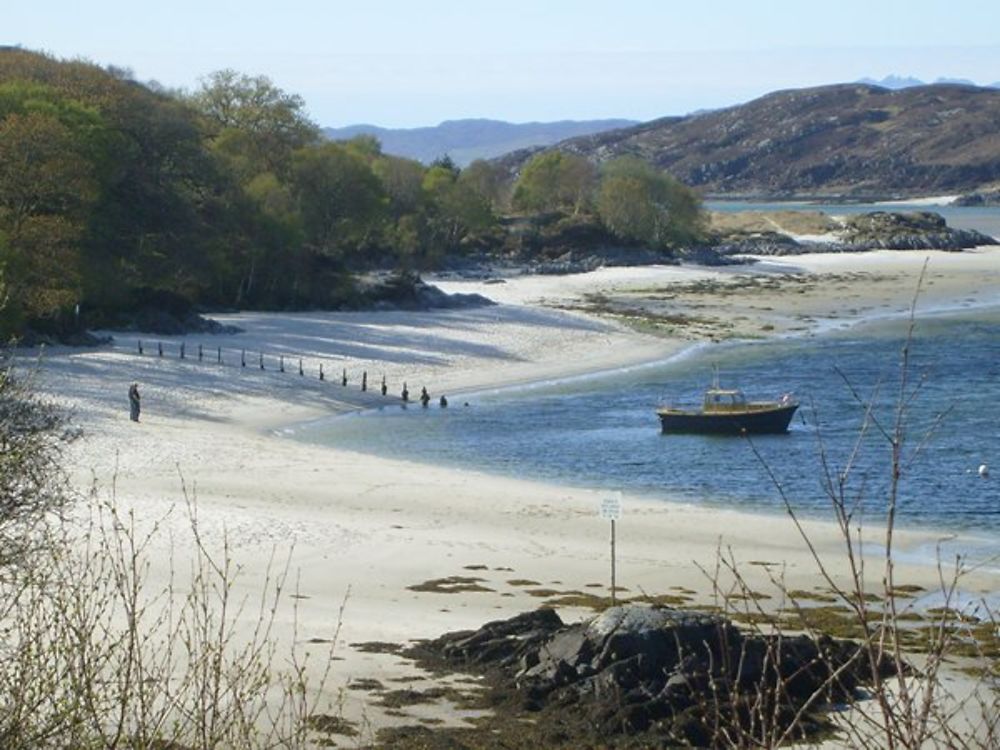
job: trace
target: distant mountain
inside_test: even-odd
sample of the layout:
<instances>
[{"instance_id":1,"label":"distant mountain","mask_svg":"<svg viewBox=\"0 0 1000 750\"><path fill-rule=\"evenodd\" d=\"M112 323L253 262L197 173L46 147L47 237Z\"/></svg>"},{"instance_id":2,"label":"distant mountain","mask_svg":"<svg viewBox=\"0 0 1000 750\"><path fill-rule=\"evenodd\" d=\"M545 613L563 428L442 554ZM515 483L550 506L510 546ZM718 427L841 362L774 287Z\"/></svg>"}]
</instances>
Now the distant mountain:
<instances>
[{"instance_id":1,"label":"distant mountain","mask_svg":"<svg viewBox=\"0 0 1000 750\"><path fill-rule=\"evenodd\" d=\"M634 120L616 119L585 121L534 122L518 124L488 119L463 119L443 122L436 126L410 129L389 129L367 124L354 125L341 128L324 128L324 134L332 140L346 140L359 135L372 135L379 139L385 153L411 158L427 163L446 154L462 167L478 158L495 158L519 149L550 145L569 138L602 132L637 124Z\"/></svg>"},{"instance_id":2,"label":"distant mountain","mask_svg":"<svg viewBox=\"0 0 1000 750\"><path fill-rule=\"evenodd\" d=\"M895 90L918 86L933 85L914 77L891 74L879 80L868 78L859 79L858 83L878 86ZM932 83L937 84L952 84L972 86L978 85L970 79L940 77ZM988 88L1000 88L1000 82L983 85Z\"/></svg>"},{"instance_id":3,"label":"distant mountain","mask_svg":"<svg viewBox=\"0 0 1000 750\"><path fill-rule=\"evenodd\" d=\"M667 118L616 131L568 140L557 146L560 150L582 154L598 162L622 155L635 155L675 175L679 180L713 194L772 196L903 196L963 193L1000 181L1000 90L960 85L932 85L894 90L862 84L844 84L776 92L745 104L694 116ZM537 150L515 153L499 161L514 173Z\"/></svg>"}]
</instances>

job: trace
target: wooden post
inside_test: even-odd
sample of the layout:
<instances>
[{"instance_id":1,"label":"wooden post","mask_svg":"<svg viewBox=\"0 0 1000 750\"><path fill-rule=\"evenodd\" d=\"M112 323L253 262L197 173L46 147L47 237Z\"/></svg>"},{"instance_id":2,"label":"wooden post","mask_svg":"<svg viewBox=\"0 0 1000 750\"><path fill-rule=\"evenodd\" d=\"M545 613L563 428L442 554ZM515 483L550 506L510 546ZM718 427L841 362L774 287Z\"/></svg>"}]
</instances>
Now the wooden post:
<instances>
[{"instance_id":1,"label":"wooden post","mask_svg":"<svg viewBox=\"0 0 1000 750\"><path fill-rule=\"evenodd\" d=\"M181 359L185 359L185 343L181 341L180 347L180 351L179 358Z\"/></svg>"},{"instance_id":2,"label":"wooden post","mask_svg":"<svg viewBox=\"0 0 1000 750\"><path fill-rule=\"evenodd\" d=\"M303 363L301 358L299 358L299 374L300 376L304 376Z\"/></svg>"},{"instance_id":3,"label":"wooden post","mask_svg":"<svg viewBox=\"0 0 1000 750\"><path fill-rule=\"evenodd\" d=\"M199 362L203 361L203 348L202 344L198 344L198 358Z\"/></svg>"},{"instance_id":4,"label":"wooden post","mask_svg":"<svg viewBox=\"0 0 1000 750\"><path fill-rule=\"evenodd\" d=\"M319 365L319 379L320 381L324 381L324 376L323 365L321 362Z\"/></svg>"},{"instance_id":5,"label":"wooden post","mask_svg":"<svg viewBox=\"0 0 1000 750\"><path fill-rule=\"evenodd\" d=\"M611 601L613 607L616 603L616 576L615 553L615 526L616 522L613 518L610 523L611 525L611 538L610 542L611 550Z\"/></svg>"},{"instance_id":6,"label":"wooden post","mask_svg":"<svg viewBox=\"0 0 1000 750\"><path fill-rule=\"evenodd\" d=\"M143 348L142 341L140 338L138 341L138 351L139 355L143 355Z\"/></svg>"},{"instance_id":7,"label":"wooden post","mask_svg":"<svg viewBox=\"0 0 1000 750\"><path fill-rule=\"evenodd\" d=\"M616 607L616 521L621 518L622 510L622 499L621 492L617 492L612 495L602 499L600 504L599 513L600 517L610 521L611 528L610 533L611 568L611 605Z\"/></svg>"},{"instance_id":8,"label":"wooden post","mask_svg":"<svg viewBox=\"0 0 1000 750\"><path fill-rule=\"evenodd\" d=\"M221 345L217 350L217 362L222 365Z\"/></svg>"},{"instance_id":9,"label":"wooden post","mask_svg":"<svg viewBox=\"0 0 1000 750\"><path fill-rule=\"evenodd\" d=\"M284 370L283 355L279 355L279 372L284 373L285 369Z\"/></svg>"}]
</instances>

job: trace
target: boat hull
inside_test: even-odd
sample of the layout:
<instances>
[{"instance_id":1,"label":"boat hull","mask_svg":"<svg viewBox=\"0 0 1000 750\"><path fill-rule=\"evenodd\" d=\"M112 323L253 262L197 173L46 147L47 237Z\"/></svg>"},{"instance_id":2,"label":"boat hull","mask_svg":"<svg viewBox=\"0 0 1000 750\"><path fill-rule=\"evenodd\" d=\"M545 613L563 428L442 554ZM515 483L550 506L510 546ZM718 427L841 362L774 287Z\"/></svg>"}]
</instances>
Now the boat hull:
<instances>
[{"instance_id":1,"label":"boat hull","mask_svg":"<svg viewBox=\"0 0 1000 750\"><path fill-rule=\"evenodd\" d=\"M657 412L660 419L663 433L726 434L736 435L749 434L776 434L785 433L799 404L790 404L769 409L740 412L691 412L675 410L661 410Z\"/></svg>"}]
</instances>

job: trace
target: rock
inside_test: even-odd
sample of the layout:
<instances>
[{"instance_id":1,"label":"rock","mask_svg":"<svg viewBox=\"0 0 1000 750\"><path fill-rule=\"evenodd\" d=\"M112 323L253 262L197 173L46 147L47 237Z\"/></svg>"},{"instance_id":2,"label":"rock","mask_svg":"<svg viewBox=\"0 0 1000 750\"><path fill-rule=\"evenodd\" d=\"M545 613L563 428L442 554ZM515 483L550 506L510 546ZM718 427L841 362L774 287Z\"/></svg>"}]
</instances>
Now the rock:
<instances>
[{"instance_id":1,"label":"rock","mask_svg":"<svg viewBox=\"0 0 1000 750\"><path fill-rule=\"evenodd\" d=\"M408 655L421 661L478 671L491 679L496 705L510 705L539 714L538 723L557 722L562 733L579 731L579 741L591 743L625 735L642 736L642 747L711 742L705 731L717 720L738 724L749 719L738 707L754 701L770 702L762 708L780 724L806 715L800 726L817 733L823 726L823 717L811 703L817 690L825 691L827 701L851 701L855 689L871 672L859 647L851 642L803 636L768 637L743 633L723 616L632 604L606 610L589 621L565 626L551 610L541 610L483 626L478 630L447 634L412 650ZM892 665L882 664L882 673L891 674Z\"/></svg>"},{"instance_id":2,"label":"rock","mask_svg":"<svg viewBox=\"0 0 1000 750\"><path fill-rule=\"evenodd\" d=\"M152 308L142 308L134 315L130 321L124 321L118 327L133 331L163 335L181 335L194 333L221 334L233 334L242 332L242 329L236 326L222 324L213 319L205 317L192 311L181 314L176 314L167 310Z\"/></svg>"},{"instance_id":3,"label":"rock","mask_svg":"<svg viewBox=\"0 0 1000 750\"><path fill-rule=\"evenodd\" d=\"M991 207L1000 206L1000 190L984 190L963 195L959 197L954 201L953 205L957 206L972 207Z\"/></svg>"},{"instance_id":4,"label":"rock","mask_svg":"<svg viewBox=\"0 0 1000 750\"><path fill-rule=\"evenodd\" d=\"M983 245L997 244L994 239L977 231L949 228L942 215L932 212L923 211L919 212L872 212L850 217L846 220L842 241L845 250L892 249L924 249L957 250Z\"/></svg>"},{"instance_id":5,"label":"rock","mask_svg":"<svg viewBox=\"0 0 1000 750\"><path fill-rule=\"evenodd\" d=\"M415 273L399 273L397 274L371 276L358 281L359 308L379 310L423 310L468 308L495 305L493 301L479 294L447 294L437 287L427 284Z\"/></svg>"}]
</instances>

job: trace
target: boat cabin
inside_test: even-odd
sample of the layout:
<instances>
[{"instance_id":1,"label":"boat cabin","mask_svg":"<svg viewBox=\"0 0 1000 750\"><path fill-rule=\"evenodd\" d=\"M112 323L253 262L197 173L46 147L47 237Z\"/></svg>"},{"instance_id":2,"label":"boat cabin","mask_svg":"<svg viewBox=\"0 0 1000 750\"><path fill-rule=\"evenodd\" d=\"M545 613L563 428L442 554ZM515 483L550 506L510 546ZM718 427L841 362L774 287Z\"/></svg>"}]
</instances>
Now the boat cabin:
<instances>
[{"instance_id":1,"label":"boat cabin","mask_svg":"<svg viewBox=\"0 0 1000 750\"><path fill-rule=\"evenodd\" d=\"M703 412L722 412L743 411L747 410L748 404L745 396L742 391L716 388L712 388L705 392L703 407Z\"/></svg>"}]
</instances>

